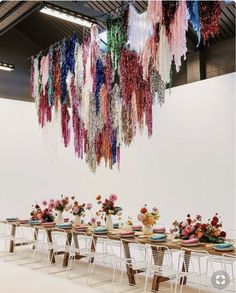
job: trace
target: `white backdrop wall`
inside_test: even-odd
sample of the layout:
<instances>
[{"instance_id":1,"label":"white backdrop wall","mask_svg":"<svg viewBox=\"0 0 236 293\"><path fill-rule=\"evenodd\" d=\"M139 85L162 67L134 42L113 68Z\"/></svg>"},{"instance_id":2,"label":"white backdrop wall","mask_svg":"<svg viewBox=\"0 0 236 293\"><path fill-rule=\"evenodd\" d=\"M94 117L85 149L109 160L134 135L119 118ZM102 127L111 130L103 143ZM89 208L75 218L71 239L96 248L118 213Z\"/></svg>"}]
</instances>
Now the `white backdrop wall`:
<instances>
[{"instance_id":1,"label":"white backdrop wall","mask_svg":"<svg viewBox=\"0 0 236 293\"><path fill-rule=\"evenodd\" d=\"M61 141L57 142L55 136L49 128L44 136L37 123L36 111L33 103L22 102L10 100L0 99L0 200L0 218L3 219L8 216L16 216L24 218L29 215L32 203L57 196L62 194L78 196L80 201L89 201L95 203L96 194L108 195L115 192L119 197L119 203L124 209L124 215L135 218L140 208L145 203L151 206L156 206L160 209L161 217L160 222L169 227L174 218L183 219L187 213L194 215L199 212L206 220L216 212L222 215L225 228L234 228L235 200L235 73L218 77L178 87L171 89L171 95L167 91L166 103L160 108L155 105L154 126L154 132L152 138L148 140L146 133L137 136L134 143L128 148L122 147L121 154L121 168L119 172L116 167L112 171L103 167L98 169L96 175L90 172L85 162L77 159L74 155L73 146L66 150Z\"/></svg>"}]
</instances>

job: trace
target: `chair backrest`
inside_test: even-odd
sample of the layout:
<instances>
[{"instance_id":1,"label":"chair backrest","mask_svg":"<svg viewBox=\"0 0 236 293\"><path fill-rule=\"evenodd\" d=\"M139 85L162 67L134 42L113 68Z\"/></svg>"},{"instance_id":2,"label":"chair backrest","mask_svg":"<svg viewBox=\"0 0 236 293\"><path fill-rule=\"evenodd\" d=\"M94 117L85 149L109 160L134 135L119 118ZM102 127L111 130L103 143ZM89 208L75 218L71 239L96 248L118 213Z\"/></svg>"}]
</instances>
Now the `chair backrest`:
<instances>
[{"instance_id":1,"label":"chair backrest","mask_svg":"<svg viewBox=\"0 0 236 293\"><path fill-rule=\"evenodd\" d=\"M94 240L92 236L88 236L86 233L82 232L78 232L72 231L72 244L71 246L75 249L79 250L83 253L87 253L91 252L92 248L92 247L96 246L94 244Z\"/></svg>"},{"instance_id":2,"label":"chair backrest","mask_svg":"<svg viewBox=\"0 0 236 293\"><path fill-rule=\"evenodd\" d=\"M46 243L48 242L47 233L46 229L44 228L33 228L32 226L32 234L35 239L36 237L36 241L39 243Z\"/></svg>"},{"instance_id":3,"label":"chair backrest","mask_svg":"<svg viewBox=\"0 0 236 293\"><path fill-rule=\"evenodd\" d=\"M144 244L139 243L141 242L135 241L132 240L132 241L125 239L122 240L123 245L125 260L126 258L126 263L131 265L135 263L146 263L147 261L147 246Z\"/></svg>"},{"instance_id":4,"label":"chair backrest","mask_svg":"<svg viewBox=\"0 0 236 293\"><path fill-rule=\"evenodd\" d=\"M199 275L207 272L207 262L206 262L209 255L207 251L203 250L197 250L185 248L182 248L181 251L183 255L183 270L186 272L194 273L199 274Z\"/></svg>"},{"instance_id":5,"label":"chair backrest","mask_svg":"<svg viewBox=\"0 0 236 293\"><path fill-rule=\"evenodd\" d=\"M163 267L167 267L172 268L173 266L172 254L168 247L163 245L151 245L152 256L151 261L152 264L158 266Z\"/></svg>"},{"instance_id":6,"label":"chair backrest","mask_svg":"<svg viewBox=\"0 0 236 293\"><path fill-rule=\"evenodd\" d=\"M230 278L233 282L236 282L236 256L235 254L233 255L225 253L226 254L222 254L221 263L223 269L229 274Z\"/></svg>"},{"instance_id":7,"label":"chair backrest","mask_svg":"<svg viewBox=\"0 0 236 293\"><path fill-rule=\"evenodd\" d=\"M69 245L68 235L66 231L59 231L56 229L52 229L51 235L52 239L52 243L58 246L64 246Z\"/></svg>"},{"instance_id":8,"label":"chair backrest","mask_svg":"<svg viewBox=\"0 0 236 293\"><path fill-rule=\"evenodd\" d=\"M106 236L104 235L93 235L93 240L95 244L96 250L98 252L100 252L104 254L115 255L112 244L111 240Z\"/></svg>"},{"instance_id":9,"label":"chair backrest","mask_svg":"<svg viewBox=\"0 0 236 293\"><path fill-rule=\"evenodd\" d=\"M8 223L0 223L0 235L9 236L11 233L11 225Z\"/></svg>"}]
</instances>

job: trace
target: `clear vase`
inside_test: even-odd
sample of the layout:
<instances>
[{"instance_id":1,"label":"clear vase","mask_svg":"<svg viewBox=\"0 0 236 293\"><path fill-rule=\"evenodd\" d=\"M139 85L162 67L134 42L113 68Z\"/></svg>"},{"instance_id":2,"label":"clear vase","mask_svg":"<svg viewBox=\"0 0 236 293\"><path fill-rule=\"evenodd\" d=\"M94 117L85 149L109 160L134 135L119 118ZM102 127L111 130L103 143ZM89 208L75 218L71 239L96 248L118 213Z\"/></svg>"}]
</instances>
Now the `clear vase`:
<instances>
[{"instance_id":1,"label":"clear vase","mask_svg":"<svg viewBox=\"0 0 236 293\"><path fill-rule=\"evenodd\" d=\"M64 223L63 212L62 211L58 211L56 219L55 223L56 221L56 225L63 224Z\"/></svg>"},{"instance_id":2,"label":"clear vase","mask_svg":"<svg viewBox=\"0 0 236 293\"><path fill-rule=\"evenodd\" d=\"M142 230L145 236L146 235L152 235L153 233L153 227L149 225L145 225Z\"/></svg>"},{"instance_id":3,"label":"clear vase","mask_svg":"<svg viewBox=\"0 0 236 293\"><path fill-rule=\"evenodd\" d=\"M110 214L106 216L106 221L105 225L108 231L112 231L113 229L113 224L111 215Z\"/></svg>"},{"instance_id":4,"label":"clear vase","mask_svg":"<svg viewBox=\"0 0 236 293\"><path fill-rule=\"evenodd\" d=\"M73 224L77 226L81 225L81 220L79 215L75 215L74 219Z\"/></svg>"}]
</instances>

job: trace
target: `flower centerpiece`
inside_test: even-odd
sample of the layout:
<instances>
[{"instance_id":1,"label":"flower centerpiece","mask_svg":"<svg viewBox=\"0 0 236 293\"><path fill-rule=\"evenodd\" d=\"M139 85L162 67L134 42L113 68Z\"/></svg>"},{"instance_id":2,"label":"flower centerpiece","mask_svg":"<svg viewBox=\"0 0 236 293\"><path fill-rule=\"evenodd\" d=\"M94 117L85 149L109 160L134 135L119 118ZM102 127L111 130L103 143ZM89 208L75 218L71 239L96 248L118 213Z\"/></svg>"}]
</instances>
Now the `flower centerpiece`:
<instances>
[{"instance_id":1,"label":"flower centerpiece","mask_svg":"<svg viewBox=\"0 0 236 293\"><path fill-rule=\"evenodd\" d=\"M84 203L80 204L76 199L75 201L75 197L70 198L74 201L71 208L71 212L75 217L74 222L73 220L74 225L78 225L77 226L81 224L81 217L84 217L85 216L85 212L86 204Z\"/></svg>"},{"instance_id":2,"label":"flower centerpiece","mask_svg":"<svg viewBox=\"0 0 236 293\"><path fill-rule=\"evenodd\" d=\"M53 200L53 206L56 212L57 212L56 222L57 226L58 224L62 224L64 222L63 213L65 211L69 211L71 209L71 205L69 203L69 197L61 195L61 199L59 200Z\"/></svg>"},{"instance_id":3,"label":"flower centerpiece","mask_svg":"<svg viewBox=\"0 0 236 293\"><path fill-rule=\"evenodd\" d=\"M97 195L96 199L98 204L101 205L101 209L99 210L97 214L98 216L102 214L101 218L103 219L103 215L105 220L106 226L106 227L110 232L113 228L112 217L110 216L115 215L121 215L122 211L122 208L118 206L115 205L115 201L116 202L118 198L117 195L113 194L112 194L102 202L102 198L101 195Z\"/></svg>"},{"instance_id":4,"label":"flower centerpiece","mask_svg":"<svg viewBox=\"0 0 236 293\"><path fill-rule=\"evenodd\" d=\"M209 218L207 223L202 223L202 217L198 215L197 214L195 218L191 218L190 214L188 214L186 220L179 222L175 220L172 225L174 226L170 229L170 232L176 234L176 238L180 238L184 240L195 238L199 239L200 242L211 243L223 243L226 236L226 232L222 231L222 221L220 221L220 216L216 213L210 220Z\"/></svg>"},{"instance_id":5,"label":"flower centerpiece","mask_svg":"<svg viewBox=\"0 0 236 293\"><path fill-rule=\"evenodd\" d=\"M152 210L148 211L146 203L140 210L140 212L138 215L138 220L144 225L143 229L143 233L146 235L149 235L153 233L153 226L156 224L160 217L159 210L155 207L152 208Z\"/></svg>"},{"instance_id":6,"label":"flower centerpiece","mask_svg":"<svg viewBox=\"0 0 236 293\"><path fill-rule=\"evenodd\" d=\"M41 208L39 204L37 203L34 205L32 205L33 209L30 215L31 215L31 220L42 220L44 222L52 222L54 221L54 217L52 211L52 207L47 201L43 201L42 205L46 207L42 208Z\"/></svg>"},{"instance_id":7,"label":"flower centerpiece","mask_svg":"<svg viewBox=\"0 0 236 293\"><path fill-rule=\"evenodd\" d=\"M130 217L128 217L128 218L125 225L125 230L128 231L133 231L133 227L134 223L132 218Z\"/></svg>"}]
</instances>

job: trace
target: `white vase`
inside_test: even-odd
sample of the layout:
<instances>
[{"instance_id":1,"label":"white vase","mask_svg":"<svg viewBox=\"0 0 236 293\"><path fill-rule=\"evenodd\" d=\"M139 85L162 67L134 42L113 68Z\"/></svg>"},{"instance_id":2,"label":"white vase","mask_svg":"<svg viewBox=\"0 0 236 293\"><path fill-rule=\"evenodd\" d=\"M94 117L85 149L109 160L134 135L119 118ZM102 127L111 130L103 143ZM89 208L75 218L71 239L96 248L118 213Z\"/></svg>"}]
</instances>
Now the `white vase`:
<instances>
[{"instance_id":1,"label":"white vase","mask_svg":"<svg viewBox=\"0 0 236 293\"><path fill-rule=\"evenodd\" d=\"M153 227L149 225L145 225L142 230L145 236L146 235L152 235L153 233Z\"/></svg>"},{"instance_id":2,"label":"white vase","mask_svg":"<svg viewBox=\"0 0 236 293\"><path fill-rule=\"evenodd\" d=\"M111 215L110 214L106 216L106 221L105 225L108 231L112 231L113 229L113 224Z\"/></svg>"},{"instance_id":3,"label":"white vase","mask_svg":"<svg viewBox=\"0 0 236 293\"><path fill-rule=\"evenodd\" d=\"M79 217L79 215L75 215L74 219L73 224L77 226L81 225L80 215Z\"/></svg>"},{"instance_id":4,"label":"white vase","mask_svg":"<svg viewBox=\"0 0 236 293\"><path fill-rule=\"evenodd\" d=\"M127 231L133 231L133 226L129 224L126 224L125 229Z\"/></svg>"},{"instance_id":5,"label":"white vase","mask_svg":"<svg viewBox=\"0 0 236 293\"><path fill-rule=\"evenodd\" d=\"M64 223L63 212L62 211L58 211L57 213L56 222L55 220L56 224L57 225Z\"/></svg>"}]
</instances>

